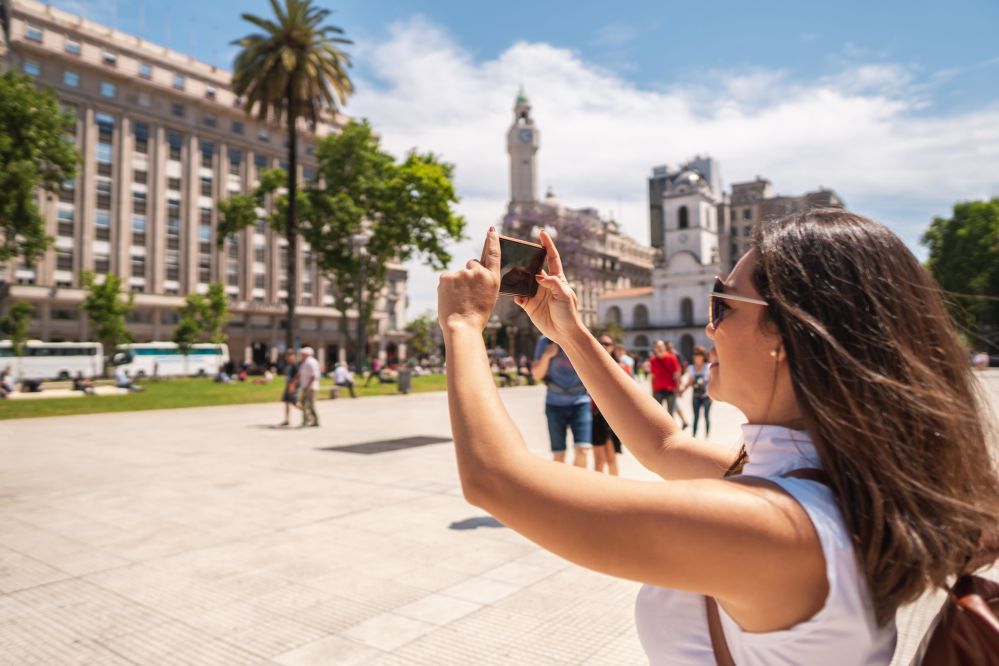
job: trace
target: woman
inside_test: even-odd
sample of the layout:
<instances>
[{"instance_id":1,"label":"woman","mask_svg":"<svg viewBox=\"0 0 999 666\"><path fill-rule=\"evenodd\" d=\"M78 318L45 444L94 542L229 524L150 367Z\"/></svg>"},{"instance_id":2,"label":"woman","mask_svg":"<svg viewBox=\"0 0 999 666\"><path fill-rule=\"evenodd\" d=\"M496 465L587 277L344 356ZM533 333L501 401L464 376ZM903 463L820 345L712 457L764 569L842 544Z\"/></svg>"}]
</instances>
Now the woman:
<instances>
[{"instance_id":1,"label":"woman","mask_svg":"<svg viewBox=\"0 0 999 666\"><path fill-rule=\"evenodd\" d=\"M621 441L611 428L595 403L591 403L593 421L592 426L594 461L594 470L598 472L606 472L611 475L618 476L617 456L621 451ZM630 378L632 376L631 367L621 361L621 351L625 348L617 343L607 334L601 334L598 342L614 359Z\"/></svg>"},{"instance_id":2,"label":"woman","mask_svg":"<svg viewBox=\"0 0 999 666\"><path fill-rule=\"evenodd\" d=\"M895 646L895 610L958 571L980 549L981 525L992 527L999 508L997 473L988 451L976 387L937 289L903 243L882 225L841 210L816 210L763 224L755 233L753 247L711 294L711 318L706 330L719 358L711 367L710 397L732 403L747 417L743 476L721 478L743 460L739 447L729 449L691 438L602 351L583 325L552 240L542 233L549 264L536 297L517 300L541 331L564 348L607 420L642 463L665 479L659 483L636 482L552 464L528 453L491 380L482 334L499 290L499 252L496 232L489 231L482 260L440 278L439 313L448 353L448 391L459 472L466 497L510 527L564 558L604 573L645 583L636 605L638 633L652 664L713 664L703 594L717 599L724 638L736 664L888 664ZM786 474L806 468L822 468L829 485Z\"/></svg>"},{"instance_id":3,"label":"woman","mask_svg":"<svg viewBox=\"0 0 999 666\"><path fill-rule=\"evenodd\" d=\"M688 367L684 375L679 393L682 395L686 390L690 389L692 393L692 402L693 420L691 436L696 436L699 422L699 415L703 410L704 424L704 435L706 439L710 432L710 421L709 416L711 405L711 400L707 393L707 389L710 382L710 370L706 360L706 352L702 346L694 346L692 353L692 362Z\"/></svg>"},{"instance_id":4,"label":"woman","mask_svg":"<svg viewBox=\"0 0 999 666\"><path fill-rule=\"evenodd\" d=\"M279 428L290 424L290 412L292 407L301 410L298 394L298 367L296 363L296 352L292 349L286 349L284 356L285 365L284 368L285 384L281 399L284 406L284 420L279 424Z\"/></svg>"}]
</instances>

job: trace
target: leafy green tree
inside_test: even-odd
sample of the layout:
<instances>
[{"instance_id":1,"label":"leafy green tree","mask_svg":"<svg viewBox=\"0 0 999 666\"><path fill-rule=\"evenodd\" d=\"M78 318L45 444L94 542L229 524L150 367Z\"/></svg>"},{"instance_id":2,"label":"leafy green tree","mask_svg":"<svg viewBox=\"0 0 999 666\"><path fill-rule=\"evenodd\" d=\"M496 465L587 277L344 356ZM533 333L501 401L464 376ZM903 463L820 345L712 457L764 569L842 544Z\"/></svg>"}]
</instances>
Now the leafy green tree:
<instances>
[{"instance_id":1,"label":"leafy green tree","mask_svg":"<svg viewBox=\"0 0 999 666\"><path fill-rule=\"evenodd\" d=\"M410 321L407 325L405 329L411 336L408 342L409 348L413 355L417 357L424 357L436 351L431 331L438 326L437 316L435 312L428 311Z\"/></svg>"},{"instance_id":2,"label":"leafy green tree","mask_svg":"<svg viewBox=\"0 0 999 666\"><path fill-rule=\"evenodd\" d=\"M17 358L17 375L20 379L23 374L22 360L24 351L24 344L28 338L28 329L35 309L28 303L23 301L16 301L8 308L8 312L0 321L0 333L10 339L13 353Z\"/></svg>"},{"instance_id":3,"label":"leafy green tree","mask_svg":"<svg viewBox=\"0 0 999 666\"><path fill-rule=\"evenodd\" d=\"M967 337L992 352L999 351L999 197L986 201L961 202L955 205L951 218L936 217L920 241L929 249L927 268L947 295L952 315Z\"/></svg>"},{"instance_id":4,"label":"leafy green tree","mask_svg":"<svg viewBox=\"0 0 999 666\"><path fill-rule=\"evenodd\" d=\"M105 275L103 282L98 282L94 273L84 270L81 274L81 282L86 292L81 308L86 313L94 329L93 336L104 348L105 357L110 356L118 345L131 342L135 339L125 323L134 306L134 293L129 292L123 300L123 282L119 276L112 274Z\"/></svg>"},{"instance_id":5,"label":"leafy green tree","mask_svg":"<svg viewBox=\"0 0 999 666\"><path fill-rule=\"evenodd\" d=\"M192 293L187 296L184 304L179 311L180 319L174 331L173 340L185 356L189 351L191 346L197 342L206 341L216 344L226 343L225 325L230 317L228 298L222 283L215 282L210 285L206 294Z\"/></svg>"},{"instance_id":6,"label":"leafy green tree","mask_svg":"<svg viewBox=\"0 0 999 666\"><path fill-rule=\"evenodd\" d=\"M341 330L349 341L347 311L357 307L359 285L367 295L380 294L387 281L391 262L404 262L418 255L431 267L443 271L451 260L447 247L448 241L461 240L466 221L452 209L458 200L453 183L454 167L432 154L412 151L400 162L382 149L369 124L365 121L348 123L339 134L329 135L320 142L317 152L321 178L303 191L302 235L309 243L320 271L330 280L334 288L334 307L341 312ZM371 233L363 254L354 245L353 240L366 226ZM369 323L376 298L364 297L362 312L363 321Z\"/></svg>"},{"instance_id":7,"label":"leafy green tree","mask_svg":"<svg viewBox=\"0 0 999 666\"><path fill-rule=\"evenodd\" d=\"M39 91L33 79L11 72L0 74L0 264L19 257L30 266L43 255L52 240L45 232L44 221L37 204L38 190L51 194L57 192L64 181L75 177L80 158L73 144L65 139L66 132L76 123L72 114L61 108L54 94L49 90ZM0 286L0 300L6 291Z\"/></svg>"},{"instance_id":8,"label":"leafy green tree","mask_svg":"<svg viewBox=\"0 0 999 666\"><path fill-rule=\"evenodd\" d=\"M298 122L305 119L315 128L326 111L335 111L353 91L353 85L346 71L350 66L349 57L340 47L353 42L342 37L343 29L332 25L321 25L331 12L315 6L311 0L286 0L283 8L277 0L270 0L274 20L243 13L242 18L261 29L261 33L251 34L233 42L242 49L235 59L232 87L235 94L244 98L246 110L262 120L286 121L288 131L288 191L285 228L288 256L288 283L286 345L292 349L296 339L295 304L297 296L297 269L296 265L298 230L297 207Z\"/></svg>"}]
</instances>

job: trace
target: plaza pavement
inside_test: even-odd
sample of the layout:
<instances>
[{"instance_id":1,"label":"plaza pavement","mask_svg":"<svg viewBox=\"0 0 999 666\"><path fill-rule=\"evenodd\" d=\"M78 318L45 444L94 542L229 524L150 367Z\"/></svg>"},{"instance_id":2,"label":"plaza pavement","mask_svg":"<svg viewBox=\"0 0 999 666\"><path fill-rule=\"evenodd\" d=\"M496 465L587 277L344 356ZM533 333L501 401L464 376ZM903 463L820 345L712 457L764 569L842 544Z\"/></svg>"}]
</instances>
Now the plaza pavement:
<instances>
[{"instance_id":1,"label":"plaza pavement","mask_svg":"<svg viewBox=\"0 0 999 666\"><path fill-rule=\"evenodd\" d=\"M633 601L639 585L585 571L543 551L463 501L450 442L368 455L322 449L409 436L450 437L445 393L319 402L321 429L276 429L282 408L276 404L0 421L0 664L154 664L158 665L269 664L379 664L383 665L548 664L620 665L645 663L634 629ZM502 397L534 453L547 454L542 387L502 389ZM732 443L738 436L739 413L726 404L713 406L712 441ZM620 459L623 477L653 479L629 454ZM910 629L929 620L928 607L903 615L899 627ZM989 373L992 395L999 396L999 373ZM898 654L911 652L911 637Z\"/></svg>"}]
</instances>

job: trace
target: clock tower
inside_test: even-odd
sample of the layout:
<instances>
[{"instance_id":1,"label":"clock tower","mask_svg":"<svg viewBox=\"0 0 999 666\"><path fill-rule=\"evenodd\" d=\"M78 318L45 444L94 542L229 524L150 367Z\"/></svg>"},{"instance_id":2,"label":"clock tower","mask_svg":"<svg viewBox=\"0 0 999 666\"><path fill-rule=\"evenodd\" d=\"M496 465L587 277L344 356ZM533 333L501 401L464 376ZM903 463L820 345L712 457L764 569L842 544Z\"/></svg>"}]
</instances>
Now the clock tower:
<instances>
[{"instance_id":1,"label":"clock tower","mask_svg":"<svg viewBox=\"0 0 999 666\"><path fill-rule=\"evenodd\" d=\"M521 88L516 99L514 110L514 120L508 132L507 145L510 161L510 186L511 204L532 204L537 202L537 160L536 156L540 143L539 131L534 124L530 104L522 88Z\"/></svg>"}]
</instances>

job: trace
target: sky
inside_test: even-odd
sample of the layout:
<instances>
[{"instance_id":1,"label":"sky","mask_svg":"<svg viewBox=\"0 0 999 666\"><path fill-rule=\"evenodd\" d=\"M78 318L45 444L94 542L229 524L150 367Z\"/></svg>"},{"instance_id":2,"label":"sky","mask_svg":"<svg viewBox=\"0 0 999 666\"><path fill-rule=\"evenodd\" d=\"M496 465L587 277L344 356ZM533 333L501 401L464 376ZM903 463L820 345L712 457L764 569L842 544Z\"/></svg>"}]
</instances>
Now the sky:
<instances>
[{"instance_id":1,"label":"sky","mask_svg":"<svg viewBox=\"0 0 999 666\"><path fill-rule=\"evenodd\" d=\"M541 137L539 190L550 188L569 207L594 207L618 220L628 234L648 244L647 179L654 165L677 165L699 154L718 159L725 186L761 175L772 181L778 194L800 194L821 186L834 189L852 210L878 219L897 233L921 259L926 255L918 240L934 216L948 216L955 202L999 195L999 1L980 0L805 3L788 1L687 3L642 1L609 3L578 2L353 0L341 3L319 2L354 43L348 47L356 91L344 111L372 122L387 149L400 156L413 147L434 152L456 165L456 183L469 239L453 246L455 269L478 254L484 232L502 217L509 194L506 135L518 86L525 87ZM239 13L268 14L268 1L59 0L53 4L228 69L237 50L230 42L252 31ZM410 265L410 317L435 307L436 275L415 261Z\"/></svg>"}]
</instances>

